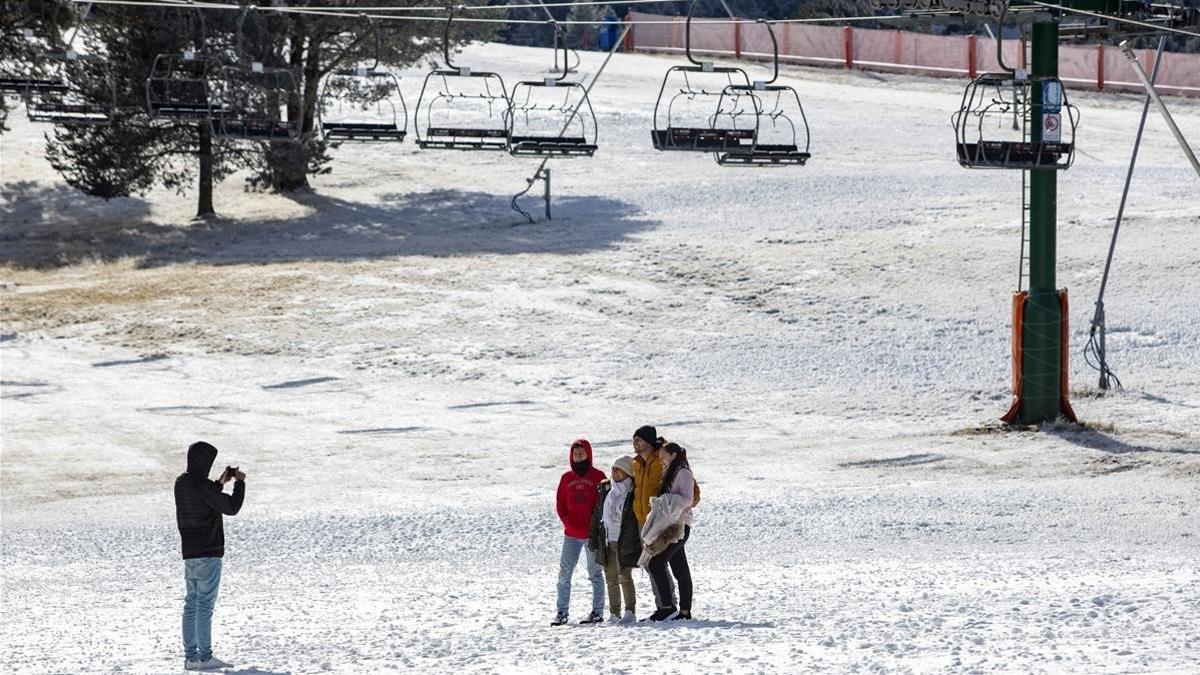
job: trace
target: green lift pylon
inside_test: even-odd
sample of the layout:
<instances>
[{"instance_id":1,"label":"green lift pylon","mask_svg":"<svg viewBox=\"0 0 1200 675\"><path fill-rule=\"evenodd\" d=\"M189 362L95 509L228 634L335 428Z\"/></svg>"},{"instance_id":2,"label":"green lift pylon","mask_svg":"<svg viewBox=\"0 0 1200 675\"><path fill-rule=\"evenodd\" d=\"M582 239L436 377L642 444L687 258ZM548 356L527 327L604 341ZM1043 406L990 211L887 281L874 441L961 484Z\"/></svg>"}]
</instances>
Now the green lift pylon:
<instances>
[{"instance_id":1,"label":"green lift pylon","mask_svg":"<svg viewBox=\"0 0 1200 675\"><path fill-rule=\"evenodd\" d=\"M1065 409L1065 392L1061 391L1064 345L1063 319L1056 279L1057 171L1050 169L1031 169L1030 174L1029 251L1029 293L1024 312L1020 358L1022 391L1017 421L1024 424L1035 424L1054 419L1061 415L1074 416ZM1039 77L1058 77L1058 23L1053 21L1033 23L1031 73L1035 83ZM1043 112L1045 88L1033 85L1030 92L1032 111ZM1031 119L1029 123L1032 142L1038 143L1042 141L1043 119Z\"/></svg>"}]
</instances>

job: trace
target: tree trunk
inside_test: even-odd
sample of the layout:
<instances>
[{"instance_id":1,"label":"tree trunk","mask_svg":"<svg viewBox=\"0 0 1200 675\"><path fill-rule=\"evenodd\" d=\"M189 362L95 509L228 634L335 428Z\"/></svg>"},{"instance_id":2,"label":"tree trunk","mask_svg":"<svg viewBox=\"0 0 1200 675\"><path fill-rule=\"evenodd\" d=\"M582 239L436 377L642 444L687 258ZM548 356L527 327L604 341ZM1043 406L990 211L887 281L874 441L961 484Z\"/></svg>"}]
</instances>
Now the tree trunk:
<instances>
[{"instance_id":1,"label":"tree trunk","mask_svg":"<svg viewBox=\"0 0 1200 675\"><path fill-rule=\"evenodd\" d=\"M199 138L199 160L200 164L199 177L199 193L197 218L207 218L215 215L213 204L213 158L211 128L207 123L203 122L197 125Z\"/></svg>"}]
</instances>

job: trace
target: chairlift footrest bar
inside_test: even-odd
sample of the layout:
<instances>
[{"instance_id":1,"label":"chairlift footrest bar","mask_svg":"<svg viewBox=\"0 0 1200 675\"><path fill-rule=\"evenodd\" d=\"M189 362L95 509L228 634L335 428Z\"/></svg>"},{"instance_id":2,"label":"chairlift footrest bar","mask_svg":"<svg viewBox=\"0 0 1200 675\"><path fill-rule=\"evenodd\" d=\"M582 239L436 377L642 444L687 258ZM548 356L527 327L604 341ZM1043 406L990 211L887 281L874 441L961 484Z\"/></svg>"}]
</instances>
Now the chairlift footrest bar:
<instances>
[{"instance_id":1,"label":"chairlift footrest bar","mask_svg":"<svg viewBox=\"0 0 1200 675\"><path fill-rule=\"evenodd\" d=\"M151 106L151 113L172 117L205 117L223 114L227 110L221 105L173 102L171 103L156 103Z\"/></svg>"},{"instance_id":2,"label":"chairlift footrest bar","mask_svg":"<svg viewBox=\"0 0 1200 675\"><path fill-rule=\"evenodd\" d=\"M107 114L98 113L94 114L81 114L43 113L28 112L27 116L30 121L38 123L47 123L66 126L79 125L101 125L110 123L111 119Z\"/></svg>"},{"instance_id":3,"label":"chairlift footrest bar","mask_svg":"<svg viewBox=\"0 0 1200 675\"><path fill-rule=\"evenodd\" d=\"M477 141L448 141L430 140L429 139L418 141L418 146L422 149L442 149L472 151L503 151L507 149L507 144L502 142L501 143Z\"/></svg>"},{"instance_id":4,"label":"chairlift footrest bar","mask_svg":"<svg viewBox=\"0 0 1200 675\"><path fill-rule=\"evenodd\" d=\"M69 87L66 83L58 80L25 79L15 78L0 78L0 93L15 94L22 94L33 91L62 93L68 91Z\"/></svg>"},{"instance_id":5,"label":"chairlift footrest bar","mask_svg":"<svg viewBox=\"0 0 1200 675\"><path fill-rule=\"evenodd\" d=\"M807 152L800 152L793 146L760 146L748 152L737 151L724 153L718 153L717 160L719 165L740 166L770 166L805 165L811 155Z\"/></svg>"}]
</instances>

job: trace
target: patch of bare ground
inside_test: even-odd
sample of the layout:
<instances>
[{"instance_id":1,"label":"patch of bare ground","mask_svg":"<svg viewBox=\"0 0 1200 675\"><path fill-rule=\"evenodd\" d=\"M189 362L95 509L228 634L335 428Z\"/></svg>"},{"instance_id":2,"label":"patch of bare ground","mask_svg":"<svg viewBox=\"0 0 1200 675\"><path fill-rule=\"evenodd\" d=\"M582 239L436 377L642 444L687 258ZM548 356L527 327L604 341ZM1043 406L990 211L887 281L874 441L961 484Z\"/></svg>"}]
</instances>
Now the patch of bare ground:
<instances>
[{"instance_id":1,"label":"patch of bare ground","mask_svg":"<svg viewBox=\"0 0 1200 675\"><path fill-rule=\"evenodd\" d=\"M226 319L265 316L282 310L282 303L314 285L313 275L298 266L274 269L259 265L206 266L193 264L140 269L132 259L111 263L91 263L50 271L23 269L0 269L0 324L5 332L57 332L71 327L102 323L101 338L125 346L158 348L228 332Z\"/></svg>"}]
</instances>

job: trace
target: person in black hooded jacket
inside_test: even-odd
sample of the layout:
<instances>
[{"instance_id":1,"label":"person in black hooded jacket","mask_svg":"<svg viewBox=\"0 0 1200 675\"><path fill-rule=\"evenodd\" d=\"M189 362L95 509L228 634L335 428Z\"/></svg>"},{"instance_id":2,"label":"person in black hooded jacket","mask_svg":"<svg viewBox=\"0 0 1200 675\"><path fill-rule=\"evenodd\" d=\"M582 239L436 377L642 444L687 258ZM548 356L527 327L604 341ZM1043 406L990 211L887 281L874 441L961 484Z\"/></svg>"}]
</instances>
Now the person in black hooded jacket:
<instances>
[{"instance_id":1,"label":"person in black hooded jacket","mask_svg":"<svg viewBox=\"0 0 1200 675\"><path fill-rule=\"evenodd\" d=\"M245 474L237 469L227 468L216 481L207 478L218 452L211 444L201 441L188 446L187 470L176 479L174 489L176 516L185 568L186 593L183 614L182 627L185 656L185 670L203 670L230 667L230 665L212 656L211 641L211 620L219 588L224 550L223 515L236 515L241 509L245 495ZM233 495L223 493L223 485L234 479Z\"/></svg>"}]
</instances>

